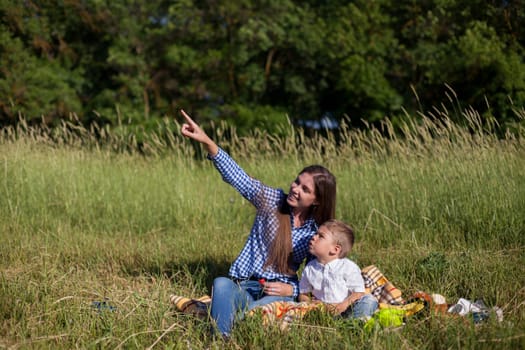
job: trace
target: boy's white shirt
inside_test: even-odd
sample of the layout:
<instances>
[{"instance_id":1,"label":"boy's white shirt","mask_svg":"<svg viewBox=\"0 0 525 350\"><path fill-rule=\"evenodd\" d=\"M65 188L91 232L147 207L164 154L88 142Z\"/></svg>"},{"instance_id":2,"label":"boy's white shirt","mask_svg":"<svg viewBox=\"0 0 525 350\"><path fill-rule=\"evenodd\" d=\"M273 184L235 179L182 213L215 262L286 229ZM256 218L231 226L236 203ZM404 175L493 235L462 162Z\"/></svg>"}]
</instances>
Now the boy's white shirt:
<instances>
[{"instance_id":1,"label":"boy's white shirt","mask_svg":"<svg viewBox=\"0 0 525 350\"><path fill-rule=\"evenodd\" d=\"M353 262L346 257L341 259L336 259L324 265L320 263L315 259L309 262L305 267L302 273L299 285L300 293L311 293L317 299L326 303L340 303L353 292L365 292L364 281L361 274L361 269Z\"/></svg>"}]
</instances>

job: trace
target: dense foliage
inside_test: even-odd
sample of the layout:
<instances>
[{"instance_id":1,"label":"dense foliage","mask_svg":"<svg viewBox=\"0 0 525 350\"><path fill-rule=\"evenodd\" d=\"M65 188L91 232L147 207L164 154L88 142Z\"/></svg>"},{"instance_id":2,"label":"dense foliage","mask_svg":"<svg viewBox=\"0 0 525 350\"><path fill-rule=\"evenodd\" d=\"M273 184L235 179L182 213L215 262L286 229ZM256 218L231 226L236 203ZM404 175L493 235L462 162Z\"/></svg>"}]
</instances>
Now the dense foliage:
<instances>
[{"instance_id":1,"label":"dense foliage","mask_svg":"<svg viewBox=\"0 0 525 350\"><path fill-rule=\"evenodd\" d=\"M516 121L516 112L525 106L525 28L525 3L521 0L444 0L412 1L374 0L333 1L253 0L108 1L92 0L0 0L0 125L14 124L21 115L29 120L54 122L74 115L82 121L151 128L163 116L172 116L183 106L201 120L229 120L242 132L257 126L276 132L288 115L291 120L318 119L327 113L356 125L362 120L373 123L386 117L396 120L413 111L430 111L444 100L473 108L505 125Z\"/></svg>"}]
</instances>

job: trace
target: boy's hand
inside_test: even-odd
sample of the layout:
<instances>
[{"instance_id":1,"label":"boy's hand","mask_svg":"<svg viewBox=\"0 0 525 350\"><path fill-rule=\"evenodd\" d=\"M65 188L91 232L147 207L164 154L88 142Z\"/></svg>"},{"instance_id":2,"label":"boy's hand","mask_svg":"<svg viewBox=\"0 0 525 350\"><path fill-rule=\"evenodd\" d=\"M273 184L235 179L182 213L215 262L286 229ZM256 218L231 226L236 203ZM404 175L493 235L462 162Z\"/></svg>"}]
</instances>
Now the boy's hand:
<instances>
[{"instance_id":1,"label":"boy's hand","mask_svg":"<svg viewBox=\"0 0 525 350\"><path fill-rule=\"evenodd\" d=\"M366 293L360 292L353 292L342 302L338 304L332 304L334 307L334 312L338 314L340 314L345 311L353 304L362 297Z\"/></svg>"},{"instance_id":2,"label":"boy's hand","mask_svg":"<svg viewBox=\"0 0 525 350\"><path fill-rule=\"evenodd\" d=\"M312 301L312 298L306 293L300 293L298 297L298 301L301 302L308 302Z\"/></svg>"},{"instance_id":3,"label":"boy's hand","mask_svg":"<svg viewBox=\"0 0 525 350\"><path fill-rule=\"evenodd\" d=\"M347 299L346 298L343 302L334 305L335 308L334 313L339 314L340 314L347 310L351 304L349 300Z\"/></svg>"}]
</instances>

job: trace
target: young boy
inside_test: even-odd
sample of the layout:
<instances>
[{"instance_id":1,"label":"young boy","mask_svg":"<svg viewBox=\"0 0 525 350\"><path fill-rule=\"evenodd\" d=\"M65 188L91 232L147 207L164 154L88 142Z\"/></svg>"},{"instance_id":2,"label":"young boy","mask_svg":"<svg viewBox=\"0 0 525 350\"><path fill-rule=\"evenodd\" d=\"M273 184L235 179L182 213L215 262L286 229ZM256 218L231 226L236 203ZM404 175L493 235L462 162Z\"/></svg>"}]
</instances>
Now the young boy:
<instances>
[{"instance_id":1,"label":"young boy","mask_svg":"<svg viewBox=\"0 0 525 350\"><path fill-rule=\"evenodd\" d=\"M354 234L351 227L338 220L329 220L320 226L318 230L309 243L309 252L317 258L308 263L303 270L299 286L300 292L299 301L319 301L333 306L335 314L341 314L346 317L367 318L372 316L378 306L376 298L369 294L365 294L364 282L361 273L361 269L353 262L346 257L354 243Z\"/></svg>"}]
</instances>

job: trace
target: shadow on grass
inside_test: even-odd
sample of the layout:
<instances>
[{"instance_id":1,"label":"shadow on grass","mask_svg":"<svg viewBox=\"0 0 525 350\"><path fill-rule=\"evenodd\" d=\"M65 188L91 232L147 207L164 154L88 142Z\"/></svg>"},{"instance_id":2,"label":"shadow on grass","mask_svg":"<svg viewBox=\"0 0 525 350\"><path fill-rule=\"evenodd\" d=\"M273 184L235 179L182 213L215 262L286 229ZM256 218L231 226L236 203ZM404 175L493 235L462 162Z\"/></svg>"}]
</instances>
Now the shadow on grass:
<instances>
[{"instance_id":1,"label":"shadow on grass","mask_svg":"<svg viewBox=\"0 0 525 350\"><path fill-rule=\"evenodd\" d=\"M168 279L173 280L175 284L179 284L184 280L190 279L189 283L199 288L204 288L209 291L211 288L214 278L221 276L228 276L229 268L232 262L224 259L210 258L192 260L170 260L157 263L152 261L140 262L136 260L132 261L124 261L121 265L121 269L124 274L135 277L143 275L158 276Z\"/></svg>"}]
</instances>

